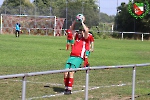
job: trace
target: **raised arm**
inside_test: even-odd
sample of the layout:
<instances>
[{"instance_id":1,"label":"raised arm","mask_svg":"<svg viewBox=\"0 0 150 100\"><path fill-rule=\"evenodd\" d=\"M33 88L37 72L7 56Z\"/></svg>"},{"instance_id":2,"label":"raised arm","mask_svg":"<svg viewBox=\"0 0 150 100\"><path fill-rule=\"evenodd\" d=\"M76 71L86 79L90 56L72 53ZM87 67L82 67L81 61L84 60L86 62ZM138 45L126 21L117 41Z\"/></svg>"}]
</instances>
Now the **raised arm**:
<instances>
[{"instance_id":1,"label":"raised arm","mask_svg":"<svg viewBox=\"0 0 150 100\"><path fill-rule=\"evenodd\" d=\"M72 25L70 26L70 30L74 30L76 23L76 21L73 21Z\"/></svg>"},{"instance_id":2,"label":"raised arm","mask_svg":"<svg viewBox=\"0 0 150 100\"><path fill-rule=\"evenodd\" d=\"M83 19L81 23L85 31L83 37L84 35L85 40L86 39L88 38L89 28L84 24L85 18L84 16Z\"/></svg>"},{"instance_id":3,"label":"raised arm","mask_svg":"<svg viewBox=\"0 0 150 100\"><path fill-rule=\"evenodd\" d=\"M75 35L76 31L73 29L75 29L76 21L73 21L72 25L70 27L71 32L72 30L73 35Z\"/></svg>"}]
</instances>

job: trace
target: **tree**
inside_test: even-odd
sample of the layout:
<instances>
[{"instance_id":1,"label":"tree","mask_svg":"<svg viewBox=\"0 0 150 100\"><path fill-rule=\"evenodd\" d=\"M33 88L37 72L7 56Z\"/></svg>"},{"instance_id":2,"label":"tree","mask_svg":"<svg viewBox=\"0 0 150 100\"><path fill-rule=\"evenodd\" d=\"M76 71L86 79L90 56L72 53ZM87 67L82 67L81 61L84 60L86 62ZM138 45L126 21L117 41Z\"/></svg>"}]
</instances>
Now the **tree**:
<instances>
[{"instance_id":1,"label":"tree","mask_svg":"<svg viewBox=\"0 0 150 100\"><path fill-rule=\"evenodd\" d=\"M150 22L150 16L149 14L147 15L142 19L138 18L139 19L135 19L129 12L129 3L127 4L123 3L117 8L118 10L118 12L115 18L115 30L117 31L132 32L150 32L149 29L150 29L150 25L149 20ZM128 36L126 37L131 37L134 35L132 34L124 34ZM143 0L135 0L135 2L143 2ZM149 5L150 4L150 0L148 0ZM133 7L131 10L133 11Z\"/></svg>"},{"instance_id":2,"label":"tree","mask_svg":"<svg viewBox=\"0 0 150 100\"><path fill-rule=\"evenodd\" d=\"M74 19L75 21L75 16L80 13L83 13L86 17L87 18L86 21L87 25L90 26L95 25L95 26L99 24L98 21L99 23L99 10L97 8L99 7L95 4L95 0L36 0L36 3L35 0L34 1L34 6L35 4L37 8L41 8L38 10L43 13L45 14L43 15L49 14L46 12L50 12L45 8L50 8L51 6L53 14L54 15L58 17L66 18L67 20L67 27L68 29L72 22ZM39 13L37 14L42 14L40 13ZM47 13L44 13L45 12Z\"/></svg>"},{"instance_id":3,"label":"tree","mask_svg":"<svg viewBox=\"0 0 150 100\"><path fill-rule=\"evenodd\" d=\"M123 5L122 5L117 8L119 12L117 14L115 18L115 30L120 31L135 31L144 32L145 30L145 32L147 31L144 29L148 29L145 27L148 27L149 23L146 23L150 20L149 15L146 16L142 19L138 18L139 19L135 19L129 12L129 9L128 8L129 4L125 4ZM142 24L145 28L143 29Z\"/></svg>"},{"instance_id":4,"label":"tree","mask_svg":"<svg viewBox=\"0 0 150 100\"><path fill-rule=\"evenodd\" d=\"M68 26L66 27L65 25L64 28L69 28L69 27L74 19L75 20L76 15L80 13L84 13L82 14L86 16L86 22L85 22L89 27L93 26L97 26L100 25L100 22L106 23L112 23L114 18L114 16L108 16L107 14L101 13L99 12L98 5L96 5L96 1L98 0L34 0L31 4L29 0L5 0L3 4L0 9L0 12L3 14L7 14L18 15L22 14L29 15L40 15L51 16L55 16L63 18L66 18L65 24L63 24Z\"/></svg>"},{"instance_id":5,"label":"tree","mask_svg":"<svg viewBox=\"0 0 150 100\"><path fill-rule=\"evenodd\" d=\"M5 0L2 5L0 9L1 14L19 14L17 15L21 14L24 14L25 12L28 13L31 11L28 11L28 9L32 10L30 9L34 7L33 6L30 2L29 0Z\"/></svg>"}]
</instances>

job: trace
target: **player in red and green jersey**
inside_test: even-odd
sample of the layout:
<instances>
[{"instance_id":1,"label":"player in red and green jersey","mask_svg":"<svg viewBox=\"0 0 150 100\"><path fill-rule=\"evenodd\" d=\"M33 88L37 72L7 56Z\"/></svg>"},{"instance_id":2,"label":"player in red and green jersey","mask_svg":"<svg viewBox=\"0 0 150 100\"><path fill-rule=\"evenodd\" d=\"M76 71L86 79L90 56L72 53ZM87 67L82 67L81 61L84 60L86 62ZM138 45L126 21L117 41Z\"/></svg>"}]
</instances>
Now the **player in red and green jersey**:
<instances>
[{"instance_id":1,"label":"player in red and green jersey","mask_svg":"<svg viewBox=\"0 0 150 100\"><path fill-rule=\"evenodd\" d=\"M71 48L72 48L74 41L73 34L71 30L69 29L67 30L66 31L67 35L67 39L66 50L69 50L70 43L71 44Z\"/></svg>"},{"instance_id":2,"label":"player in red and green jersey","mask_svg":"<svg viewBox=\"0 0 150 100\"><path fill-rule=\"evenodd\" d=\"M88 58L90 54L91 50L93 53L94 49L94 38L91 32L89 32L88 35L89 40L89 44L86 45L89 45L85 47L87 47L86 50L84 61L84 67L88 67L89 65Z\"/></svg>"},{"instance_id":3,"label":"player in red and green jersey","mask_svg":"<svg viewBox=\"0 0 150 100\"><path fill-rule=\"evenodd\" d=\"M77 36L76 39L71 51L70 56L67 61L65 67L65 69L70 69L79 68L81 65L83 61L83 59L85 55L86 48L86 44L89 43L88 33L89 33L87 26L84 24L85 16L81 23L83 27L83 30L79 30L78 34L78 38ZM71 92L74 80L74 72L65 72L64 75L64 79L65 89L64 94L71 94ZM72 31L74 34L75 32L73 32L74 30L74 27L76 23L76 22L75 20L70 28Z\"/></svg>"}]
</instances>

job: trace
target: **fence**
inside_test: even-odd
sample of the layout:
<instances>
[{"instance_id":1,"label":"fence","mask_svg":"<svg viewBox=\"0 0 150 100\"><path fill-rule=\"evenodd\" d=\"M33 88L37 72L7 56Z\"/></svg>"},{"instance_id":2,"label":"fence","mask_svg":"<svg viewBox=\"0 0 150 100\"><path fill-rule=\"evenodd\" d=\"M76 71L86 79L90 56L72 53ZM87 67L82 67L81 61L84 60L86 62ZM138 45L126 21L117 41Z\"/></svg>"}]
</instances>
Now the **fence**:
<instances>
[{"instance_id":1,"label":"fence","mask_svg":"<svg viewBox=\"0 0 150 100\"><path fill-rule=\"evenodd\" d=\"M143 42L144 36L144 34L147 35L150 35L150 33L146 33L136 32L119 32L121 33L121 37L123 40L124 36L123 34L127 33L140 34L141 34L141 39ZM148 36L148 37L149 37L150 36Z\"/></svg>"},{"instance_id":2,"label":"fence","mask_svg":"<svg viewBox=\"0 0 150 100\"><path fill-rule=\"evenodd\" d=\"M1 14L11 14L11 15L36 15L36 16L39 16L40 15L41 16L42 15L42 16L56 16L62 18L63 17L63 18L66 18L64 25L63 25L63 29L68 29L70 26L73 20L74 21L75 20L75 17L78 13L83 13L83 11L82 10L84 7L80 6L80 8L77 9L77 8L75 8L74 7L72 8L72 7L71 8L69 7L69 9L66 4L66 0L61 0L62 1L62 5L64 5L64 6L55 6L53 7L53 5L51 5L51 4L54 4L55 3L55 0L52 1L52 0L51 0L51 4L50 5L48 4L49 6L46 7L45 5L48 5L45 3L45 5L44 5L45 7L39 7L34 5L33 3L31 7L25 6L24 5L21 5L16 7L15 6L9 6L6 4L0 7L0 12ZM89 9L88 10L84 9L84 12L87 12L87 11L89 12ZM82 5L82 2L81 3L79 3L79 5ZM95 11L92 11L92 12L95 12ZM61 9L60 7L62 7ZM98 11L98 9L96 9ZM35 0L36 1L36 0ZM85 3L86 4L86 3ZM84 5L85 6L85 5ZM95 23L96 23L96 22Z\"/></svg>"},{"instance_id":3,"label":"fence","mask_svg":"<svg viewBox=\"0 0 150 100\"><path fill-rule=\"evenodd\" d=\"M23 34L44 35L52 35L56 36L58 35L62 35L62 29L64 22L65 18L58 18L55 16L43 16L27 15L13 15L1 14L1 34L3 33L7 33L11 34L15 33L15 24L18 23L21 25L21 33Z\"/></svg>"},{"instance_id":4,"label":"fence","mask_svg":"<svg viewBox=\"0 0 150 100\"><path fill-rule=\"evenodd\" d=\"M86 75L85 90L85 100L88 100L88 94L89 78L89 71L92 70L108 69L119 68L133 68L132 79L132 100L134 100L135 96L135 83L136 71L136 67L139 67L150 66L150 63L147 63L143 64L138 64L126 65L110 66L97 66L93 67L81 68L76 69L60 70L47 71L41 72L34 72L30 73L16 74L8 75L0 76L0 79L4 79L17 78L22 77L22 100L25 100L26 96L26 84L27 80L26 78L28 77L40 75L53 74L66 72L73 71L82 71L86 70Z\"/></svg>"}]
</instances>

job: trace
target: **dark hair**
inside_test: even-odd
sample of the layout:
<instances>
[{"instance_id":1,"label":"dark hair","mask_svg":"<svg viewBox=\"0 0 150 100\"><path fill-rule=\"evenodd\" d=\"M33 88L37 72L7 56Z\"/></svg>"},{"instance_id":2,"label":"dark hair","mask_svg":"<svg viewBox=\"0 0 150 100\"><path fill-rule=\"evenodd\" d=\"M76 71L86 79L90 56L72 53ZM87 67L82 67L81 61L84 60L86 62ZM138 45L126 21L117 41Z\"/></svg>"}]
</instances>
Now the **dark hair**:
<instances>
[{"instance_id":1,"label":"dark hair","mask_svg":"<svg viewBox=\"0 0 150 100\"><path fill-rule=\"evenodd\" d=\"M90 30L89 33L93 34Z\"/></svg>"},{"instance_id":2,"label":"dark hair","mask_svg":"<svg viewBox=\"0 0 150 100\"><path fill-rule=\"evenodd\" d=\"M81 29L79 29L79 31L84 31Z\"/></svg>"},{"instance_id":3,"label":"dark hair","mask_svg":"<svg viewBox=\"0 0 150 100\"><path fill-rule=\"evenodd\" d=\"M84 28L80 28L79 31L85 31Z\"/></svg>"}]
</instances>

